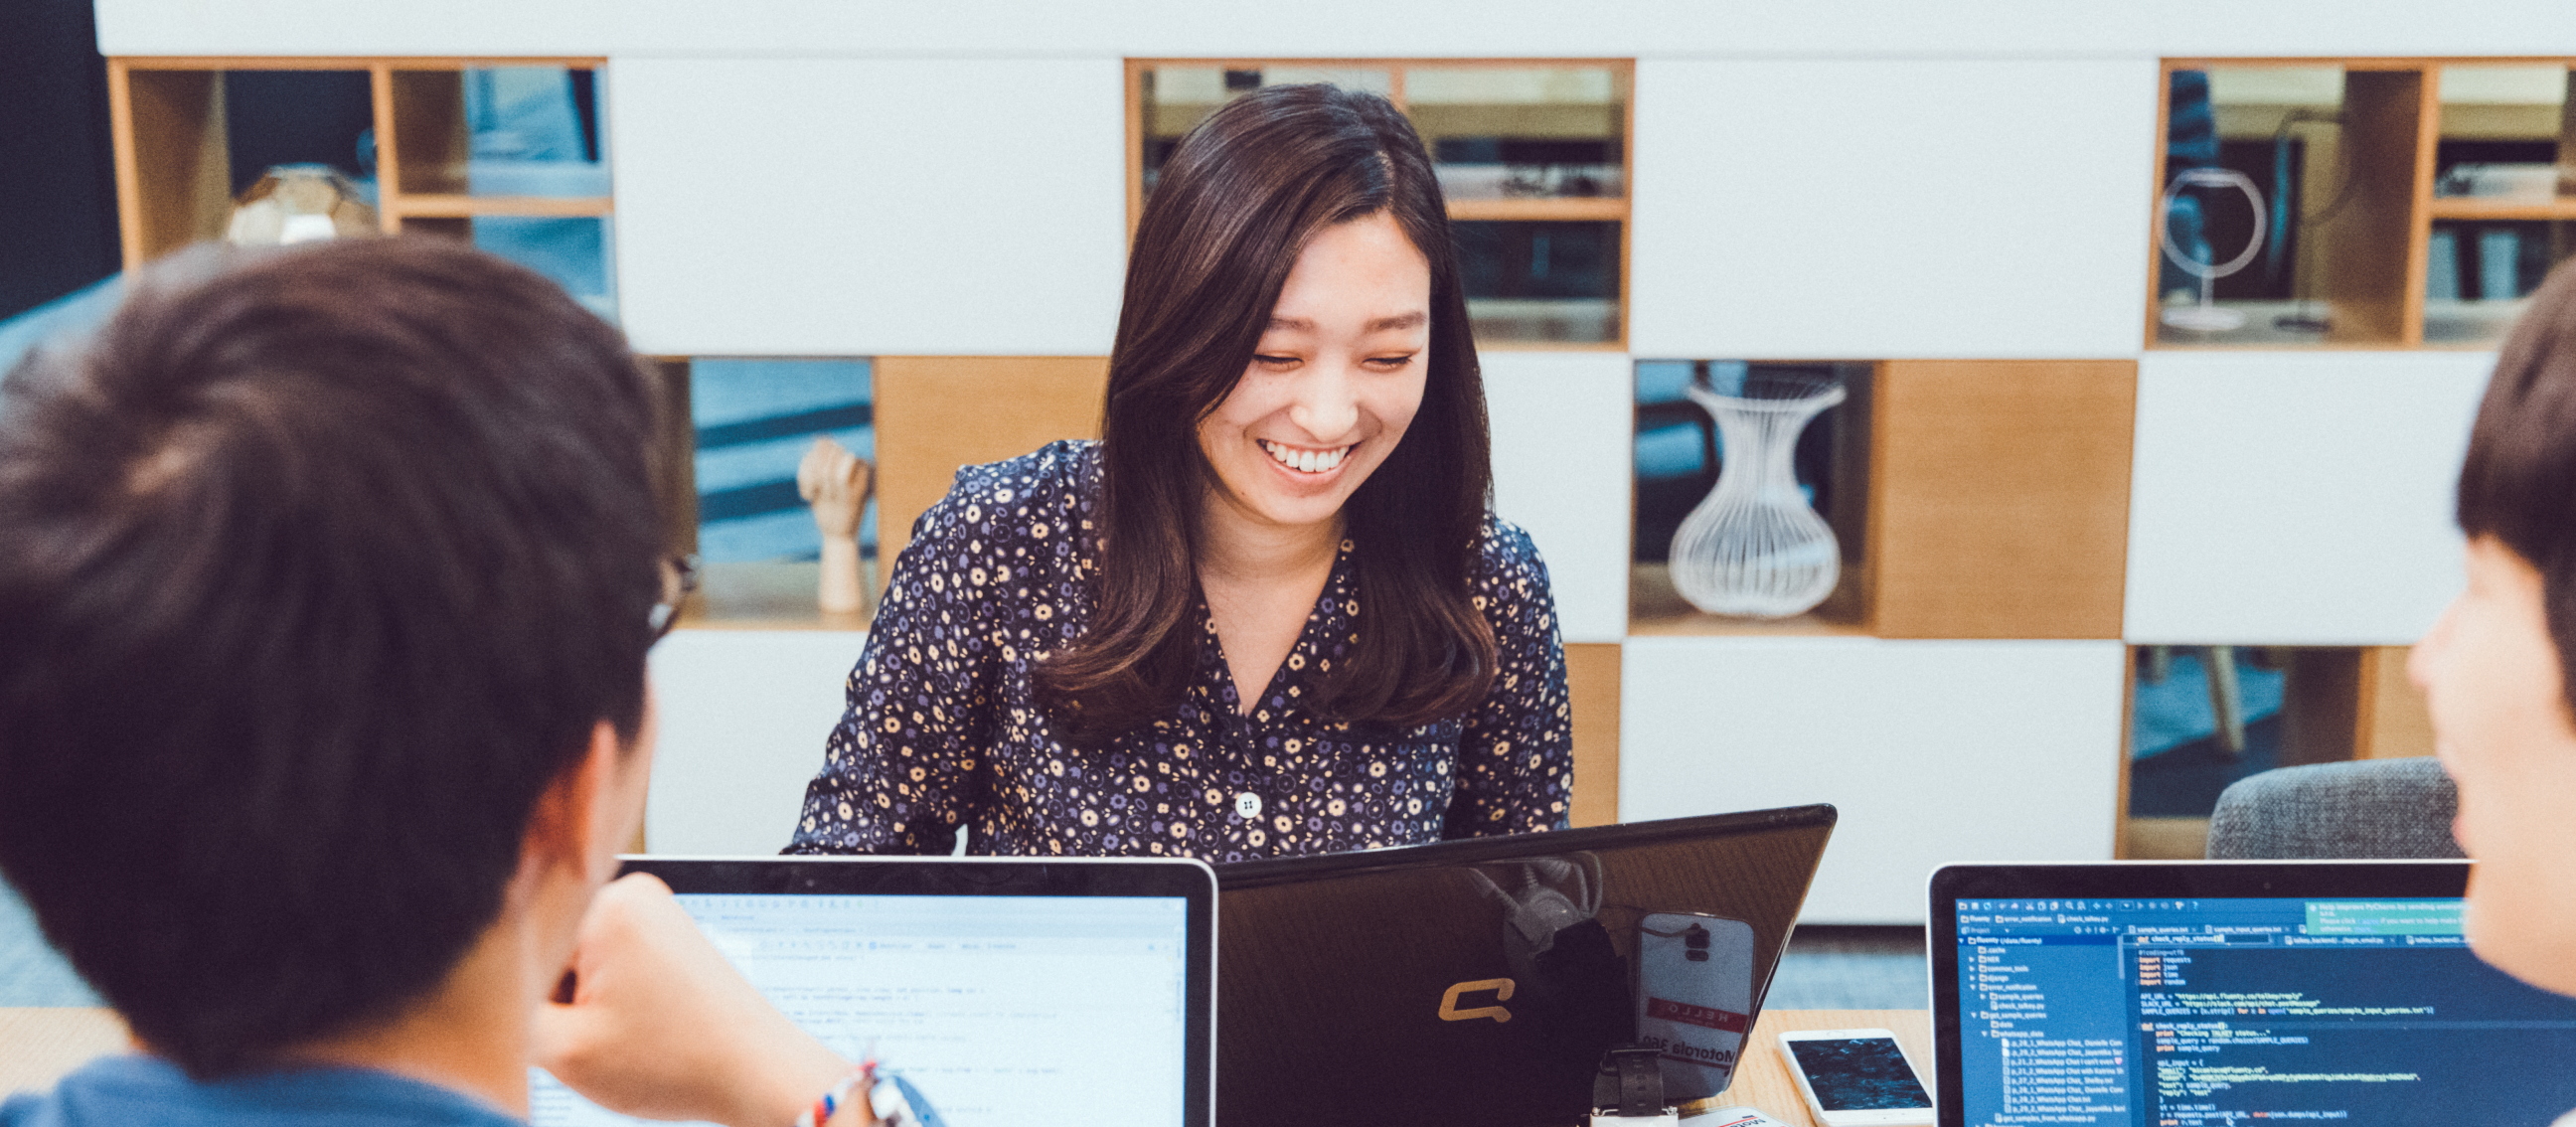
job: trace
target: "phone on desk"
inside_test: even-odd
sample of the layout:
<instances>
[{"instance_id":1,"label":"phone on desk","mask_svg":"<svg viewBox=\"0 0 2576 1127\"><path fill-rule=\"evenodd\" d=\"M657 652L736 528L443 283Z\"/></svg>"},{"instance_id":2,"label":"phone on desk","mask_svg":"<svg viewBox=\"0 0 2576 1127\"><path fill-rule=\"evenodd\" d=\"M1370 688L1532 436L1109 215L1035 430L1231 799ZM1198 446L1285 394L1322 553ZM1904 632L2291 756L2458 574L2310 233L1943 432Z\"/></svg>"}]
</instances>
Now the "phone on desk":
<instances>
[{"instance_id":1,"label":"phone on desk","mask_svg":"<svg viewBox=\"0 0 2576 1127\"><path fill-rule=\"evenodd\" d=\"M1930 1098L1892 1032L1885 1029L1797 1030L1780 1034L1780 1048L1808 1108L1823 1127L1891 1127L1935 1124L1935 1111Z\"/></svg>"}]
</instances>

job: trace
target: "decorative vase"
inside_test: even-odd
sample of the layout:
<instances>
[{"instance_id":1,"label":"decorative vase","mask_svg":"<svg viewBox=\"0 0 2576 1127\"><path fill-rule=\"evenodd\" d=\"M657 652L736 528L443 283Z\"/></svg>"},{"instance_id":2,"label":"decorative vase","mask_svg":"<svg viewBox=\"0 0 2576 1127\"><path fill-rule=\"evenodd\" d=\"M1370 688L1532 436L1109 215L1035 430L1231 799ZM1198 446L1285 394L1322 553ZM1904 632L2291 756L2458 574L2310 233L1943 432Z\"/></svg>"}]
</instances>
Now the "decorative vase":
<instances>
[{"instance_id":1,"label":"decorative vase","mask_svg":"<svg viewBox=\"0 0 2576 1127\"><path fill-rule=\"evenodd\" d=\"M1723 442L1722 472L1713 490L1681 523L1670 550L1671 576L1681 596L1704 612L1730 616L1772 618L1794 616L1813 608L1834 590L1840 571L1840 548L1829 525L1808 505L1795 480L1792 459L1797 438L1814 416L1845 399L1847 390L1837 380L1805 374L1778 374L1748 372L1740 395L1724 395L1694 382L1686 393L1715 419Z\"/></svg>"}]
</instances>

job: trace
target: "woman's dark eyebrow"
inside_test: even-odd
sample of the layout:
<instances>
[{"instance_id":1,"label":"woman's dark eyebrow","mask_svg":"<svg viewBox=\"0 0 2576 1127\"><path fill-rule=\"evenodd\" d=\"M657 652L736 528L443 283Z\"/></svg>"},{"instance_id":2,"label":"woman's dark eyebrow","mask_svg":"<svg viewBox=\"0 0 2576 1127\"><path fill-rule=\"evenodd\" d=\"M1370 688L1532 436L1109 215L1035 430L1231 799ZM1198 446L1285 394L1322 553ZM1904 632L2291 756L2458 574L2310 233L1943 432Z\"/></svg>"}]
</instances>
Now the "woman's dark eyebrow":
<instances>
[{"instance_id":1,"label":"woman's dark eyebrow","mask_svg":"<svg viewBox=\"0 0 2576 1127\"><path fill-rule=\"evenodd\" d=\"M1381 318L1368 322L1363 331L1371 333L1415 328L1427 322L1427 313L1420 311L1414 311L1403 314ZM1313 331L1315 326L1312 321L1300 318L1272 317L1267 325L1269 330L1298 331Z\"/></svg>"}]
</instances>

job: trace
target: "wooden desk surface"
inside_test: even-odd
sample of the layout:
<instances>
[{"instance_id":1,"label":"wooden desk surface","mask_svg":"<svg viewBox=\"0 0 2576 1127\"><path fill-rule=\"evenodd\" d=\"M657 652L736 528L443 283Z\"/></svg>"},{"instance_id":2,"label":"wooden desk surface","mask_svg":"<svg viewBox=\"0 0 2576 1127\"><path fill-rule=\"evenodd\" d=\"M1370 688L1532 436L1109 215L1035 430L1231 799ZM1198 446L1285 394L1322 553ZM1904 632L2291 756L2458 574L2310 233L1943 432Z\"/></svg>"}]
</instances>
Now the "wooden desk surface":
<instances>
[{"instance_id":1,"label":"wooden desk surface","mask_svg":"<svg viewBox=\"0 0 2576 1127\"><path fill-rule=\"evenodd\" d=\"M0 1008L0 1098L18 1091L47 1089L59 1078L95 1057L125 1051L130 1043L126 1026L114 1010L86 1008Z\"/></svg>"},{"instance_id":2,"label":"wooden desk surface","mask_svg":"<svg viewBox=\"0 0 2576 1127\"><path fill-rule=\"evenodd\" d=\"M1929 1090L1935 1065L1931 1040L1931 1016L1929 1010L1765 1010L1746 1043L1730 1090L1702 1104L1685 1107L1685 1123L1689 1111L1731 1106L1750 1106L1785 1124L1816 1127L1774 1040L1780 1032L1811 1029L1884 1028L1893 1031Z\"/></svg>"},{"instance_id":3,"label":"wooden desk surface","mask_svg":"<svg viewBox=\"0 0 2576 1127\"><path fill-rule=\"evenodd\" d=\"M1841 1028L1885 1028L1893 1030L1920 1070L1931 1070L1930 1014L1922 1010L1774 1010L1764 1013L1756 1025L1731 1089L1696 1110L1725 1106L1750 1105L1786 1124L1815 1127L1771 1038L1786 1030ZM129 1041L125 1026L112 1010L77 1008L0 1008L0 1095L23 1090L41 1090L95 1056L126 1050Z\"/></svg>"}]
</instances>

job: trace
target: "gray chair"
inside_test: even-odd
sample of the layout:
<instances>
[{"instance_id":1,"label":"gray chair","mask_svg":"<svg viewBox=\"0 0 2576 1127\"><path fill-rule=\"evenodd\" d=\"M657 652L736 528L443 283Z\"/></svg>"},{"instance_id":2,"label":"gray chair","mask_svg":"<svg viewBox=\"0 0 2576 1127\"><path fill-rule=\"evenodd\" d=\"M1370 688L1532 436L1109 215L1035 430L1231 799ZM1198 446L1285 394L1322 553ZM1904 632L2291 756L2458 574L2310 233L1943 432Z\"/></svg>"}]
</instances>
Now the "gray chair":
<instances>
[{"instance_id":1,"label":"gray chair","mask_svg":"<svg viewBox=\"0 0 2576 1127\"><path fill-rule=\"evenodd\" d=\"M2456 859L2464 856L2450 833L2457 802L2453 784L2431 757L2330 763L2282 768L2251 775L2226 788L2211 819L2206 851L2208 859Z\"/></svg>"}]
</instances>

